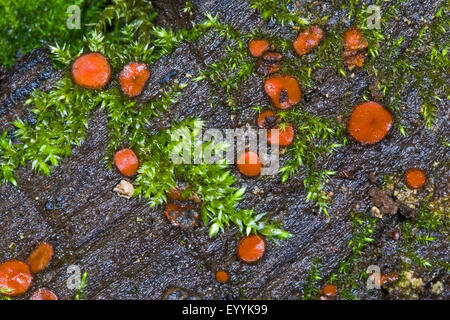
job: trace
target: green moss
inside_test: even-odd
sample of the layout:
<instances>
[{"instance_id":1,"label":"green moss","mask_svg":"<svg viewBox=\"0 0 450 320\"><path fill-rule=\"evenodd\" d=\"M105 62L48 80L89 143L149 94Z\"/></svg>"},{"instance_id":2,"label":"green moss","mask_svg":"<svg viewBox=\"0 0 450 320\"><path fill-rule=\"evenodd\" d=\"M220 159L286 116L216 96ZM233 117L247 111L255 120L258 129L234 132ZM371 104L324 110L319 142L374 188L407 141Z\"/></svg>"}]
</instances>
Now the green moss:
<instances>
[{"instance_id":1,"label":"green moss","mask_svg":"<svg viewBox=\"0 0 450 320\"><path fill-rule=\"evenodd\" d=\"M316 257L313 261L310 268L307 273L306 281L305 285L301 288L302 295L301 300L316 300L320 295L320 289L319 284L322 279L322 270L323 265L321 263L320 258Z\"/></svg>"},{"instance_id":2,"label":"green moss","mask_svg":"<svg viewBox=\"0 0 450 320\"><path fill-rule=\"evenodd\" d=\"M352 300L357 298L354 293L358 288L359 281L367 278L366 270L359 265L359 260L363 257L365 250L374 240L372 237L374 233L377 222L377 218L371 217L364 213L355 212L351 212L349 217L352 227L351 239L348 242L348 246L351 250L351 254L339 263L338 271L330 275L329 282L337 285L339 290L339 296L344 299Z\"/></svg>"},{"instance_id":3,"label":"green moss","mask_svg":"<svg viewBox=\"0 0 450 320\"><path fill-rule=\"evenodd\" d=\"M73 42L75 46L80 47L81 43L81 38L84 32L85 24L92 23L108 0L74 0L69 3L64 0L38 0L34 1L22 0L0 0L0 10L2 19L0 21L0 30L2 30L2 36L0 39L0 65L9 66L15 61L17 55L22 55L40 46L46 41L52 43L56 41ZM67 12L67 8L72 5L76 5L80 7L81 11L81 29L68 29L66 25L66 20L72 15Z\"/></svg>"},{"instance_id":4,"label":"green moss","mask_svg":"<svg viewBox=\"0 0 450 320\"><path fill-rule=\"evenodd\" d=\"M85 289L87 285L88 274L87 271L84 271L81 277L79 286L76 290L73 300L84 300L85 296Z\"/></svg>"},{"instance_id":5,"label":"green moss","mask_svg":"<svg viewBox=\"0 0 450 320\"><path fill-rule=\"evenodd\" d=\"M250 5L251 3L251 8L256 9L261 15L264 20L269 21L275 22L282 25L305 25L309 23L308 20L302 17L300 13L293 10L289 10L289 6L294 4L297 1L291 0L249 0Z\"/></svg>"},{"instance_id":6,"label":"green moss","mask_svg":"<svg viewBox=\"0 0 450 320\"><path fill-rule=\"evenodd\" d=\"M385 105L393 111L395 116L397 125L402 133L406 134L402 117L402 111L405 104L404 96L408 85L413 84L418 91L422 100L422 104L419 111L424 115L425 125L429 128L434 124L437 112L437 104L448 96L448 86L442 75L449 68L448 51L449 40L446 34L449 26L448 11L448 1L445 1L437 12L432 22L422 27L416 40L407 46L403 46L404 36L393 39L378 35L378 31L366 31L365 36L372 40L372 46L377 49L377 54L365 64L366 69L376 77L378 90L384 95Z\"/></svg>"},{"instance_id":7,"label":"green moss","mask_svg":"<svg viewBox=\"0 0 450 320\"><path fill-rule=\"evenodd\" d=\"M292 144L288 149L288 163L279 170L282 177L282 182L285 182L300 170L303 170L306 176L304 180L304 185L307 192L306 200L313 203L318 209L328 215L328 211L329 199L323 190L326 182L335 172L324 169L317 169L316 164L317 160L330 154L338 148L343 146L346 142L343 127L335 121L320 117L315 117L303 111L293 110L279 112L281 119L287 121L292 122L296 129L296 135Z\"/></svg>"},{"instance_id":8,"label":"green moss","mask_svg":"<svg viewBox=\"0 0 450 320\"><path fill-rule=\"evenodd\" d=\"M401 224L401 229L402 239L399 252L402 256L409 259L413 263L420 268L430 269L441 268L448 268L448 263L445 262L438 259L426 259L419 254L420 249L427 246L436 240L439 236L443 236L447 234L450 226L449 216L434 207L428 198L427 200L422 201L418 211L417 221L406 221ZM412 268L411 264L405 264L403 269L407 270ZM433 204L438 208L442 205L436 202Z\"/></svg>"},{"instance_id":9,"label":"green moss","mask_svg":"<svg viewBox=\"0 0 450 320\"><path fill-rule=\"evenodd\" d=\"M233 188L236 178L227 170L228 166L223 163L216 164L176 165L171 161L171 153L177 146L170 135L175 129L192 130L193 138L197 129L203 123L198 119L189 119L181 123L174 123L170 129L164 130L152 136L148 132L151 121L178 100L186 84L174 84L145 104L138 104L135 100L125 97L118 88L98 91L87 90L76 87L68 75L48 92L35 91L26 103L31 105L36 118L36 125L30 124L18 119L13 123L17 129L12 140L5 131L0 138L0 151L1 179L15 184L14 170L31 162L34 171L49 175L53 166L57 166L62 158L70 155L72 147L80 145L84 140L89 118L94 110L105 109L108 115L108 129L110 140L107 150L107 160L118 149L124 146L132 147L139 157L141 165L134 183L136 187L135 195L146 198L151 206L158 206L167 203L166 195L171 187L175 187L177 179L185 180L202 199L202 214L203 222L210 227L209 236L214 236L231 224L235 224L242 233L258 232L269 238L287 239L291 235L267 220L264 213L256 215L253 210L238 209L237 207L246 190ZM139 23L144 14L128 12L122 15L120 10L129 8L120 1L115 1L112 7L106 8L96 30L91 31L84 39L84 50L101 52L108 57L115 69L119 70L128 62L134 60L153 63L166 54L170 53L183 41L195 41L207 31L214 28L225 36L229 35L230 28L218 23L216 18L208 15L205 20L189 29L182 29L177 32ZM68 45L51 47L55 58L67 70L72 62L81 52L74 55ZM116 32L102 33L103 24L111 24L122 36L118 37ZM144 16L151 15L152 7L147 5L148 12ZM141 27L145 32L145 37L141 37ZM112 16L118 17L115 21Z\"/></svg>"}]
</instances>

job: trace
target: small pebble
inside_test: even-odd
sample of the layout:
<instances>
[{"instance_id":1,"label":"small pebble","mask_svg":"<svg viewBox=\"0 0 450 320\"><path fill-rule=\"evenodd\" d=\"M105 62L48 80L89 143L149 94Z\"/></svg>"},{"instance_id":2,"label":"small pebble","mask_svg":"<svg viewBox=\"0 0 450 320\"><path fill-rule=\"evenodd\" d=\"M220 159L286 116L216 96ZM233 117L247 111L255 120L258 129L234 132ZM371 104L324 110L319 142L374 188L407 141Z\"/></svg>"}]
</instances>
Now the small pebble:
<instances>
[{"instance_id":1,"label":"small pebble","mask_svg":"<svg viewBox=\"0 0 450 320\"><path fill-rule=\"evenodd\" d=\"M381 219L383 216L378 208L374 206L374 207L371 208L371 213L373 217L376 217Z\"/></svg>"}]
</instances>

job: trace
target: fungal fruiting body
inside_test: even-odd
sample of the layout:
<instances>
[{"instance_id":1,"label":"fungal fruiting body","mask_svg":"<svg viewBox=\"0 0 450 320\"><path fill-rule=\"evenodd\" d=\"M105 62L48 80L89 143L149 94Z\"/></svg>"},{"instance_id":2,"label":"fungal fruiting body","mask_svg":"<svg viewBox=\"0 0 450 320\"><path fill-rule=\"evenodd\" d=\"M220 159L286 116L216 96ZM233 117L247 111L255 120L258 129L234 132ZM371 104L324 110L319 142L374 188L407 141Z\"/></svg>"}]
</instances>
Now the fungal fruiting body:
<instances>
[{"instance_id":1,"label":"fungal fruiting body","mask_svg":"<svg viewBox=\"0 0 450 320\"><path fill-rule=\"evenodd\" d=\"M263 112L258 116L257 121L257 126L262 129L266 128L267 129L273 128L273 127L277 125L280 121L279 117L273 112L269 110Z\"/></svg>"},{"instance_id":2,"label":"fungal fruiting body","mask_svg":"<svg viewBox=\"0 0 450 320\"><path fill-rule=\"evenodd\" d=\"M275 73L279 71L281 67L280 62L282 58L282 54L277 52L269 51L270 52L266 52L258 59L257 64L257 72L265 76Z\"/></svg>"},{"instance_id":3,"label":"fungal fruiting body","mask_svg":"<svg viewBox=\"0 0 450 320\"><path fill-rule=\"evenodd\" d=\"M47 267L50 262L53 255L53 247L48 243L45 242L40 244L39 245L35 250L31 252L27 260L28 265L29 264L31 272L35 274L41 271Z\"/></svg>"},{"instance_id":4,"label":"fungal fruiting body","mask_svg":"<svg viewBox=\"0 0 450 320\"><path fill-rule=\"evenodd\" d=\"M229 273L223 270L218 270L215 275L216 276L216 280L222 283L224 283L228 282L229 278Z\"/></svg>"},{"instance_id":5,"label":"fungal fruiting body","mask_svg":"<svg viewBox=\"0 0 450 320\"><path fill-rule=\"evenodd\" d=\"M273 129L275 129L279 130L278 133L278 139L277 139L272 135L272 131L270 130L267 131L267 140L269 144L274 145L274 144L283 147L289 146L293 141L294 137L294 130L291 124L288 123L283 125L274 127Z\"/></svg>"},{"instance_id":6,"label":"fungal fruiting body","mask_svg":"<svg viewBox=\"0 0 450 320\"><path fill-rule=\"evenodd\" d=\"M191 227L196 226L200 216L196 209L191 206L178 206L177 204L169 203L164 213L166 217L170 222L174 226L180 227L185 230Z\"/></svg>"},{"instance_id":7,"label":"fungal fruiting body","mask_svg":"<svg viewBox=\"0 0 450 320\"><path fill-rule=\"evenodd\" d=\"M133 150L126 148L115 153L114 158L114 163L116 167L121 174L125 176L131 176L135 175L137 171L139 166L139 162L137 157Z\"/></svg>"},{"instance_id":8,"label":"fungal fruiting body","mask_svg":"<svg viewBox=\"0 0 450 320\"><path fill-rule=\"evenodd\" d=\"M267 40L261 39L254 39L249 42L249 48L250 54L254 57L259 57L263 55L264 53L270 49L270 44Z\"/></svg>"},{"instance_id":9,"label":"fungal fruiting body","mask_svg":"<svg viewBox=\"0 0 450 320\"><path fill-rule=\"evenodd\" d=\"M318 25L314 25L299 34L293 44L294 48L298 55L303 55L308 53L317 47L323 37L323 31Z\"/></svg>"},{"instance_id":10,"label":"fungal fruiting body","mask_svg":"<svg viewBox=\"0 0 450 320\"><path fill-rule=\"evenodd\" d=\"M167 194L167 198L170 200L175 200L179 201L186 200L192 200L196 203L201 203L201 199L200 196L193 191L187 191L189 188L189 184L185 183L181 183L174 187L170 188L169 192Z\"/></svg>"},{"instance_id":11,"label":"fungal fruiting body","mask_svg":"<svg viewBox=\"0 0 450 320\"><path fill-rule=\"evenodd\" d=\"M94 90L97 89L102 89L109 81L111 77L112 71L110 64L106 58L102 54L95 52L85 54L77 58L72 64L71 71L71 75L74 83L81 87Z\"/></svg>"},{"instance_id":12,"label":"fungal fruiting body","mask_svg":"<svg viewBox=\"0 0 450 320\"><path fill-rule=\"evenodd\" d=\"M42 288L37 290L30 296L29 300L58 300L58 298L51 290L44 288Z\"/></svg>"},{"instance_id":13,"label":"fungal fruiting body","mask_svg":"<svg viewBox=\"0 0 450 320\"><path fill-rule=\"evenodd\" d=\"M336 285L332 284L326 284L322 289L322 294L327 297L332 297L336 296L336 295L338 291Z\"/></svg>"},{"instance_id":14,"label":"fungal fruiting body","mask_svg":"<svg viewBox=\"0 0 450 320\"><path fill-rule=\"evenodd\" d=\"M424 171L420 169L416 168L411 168L413 169L408 169L405 173L404 179L407 186L412 189L418 189L424 186L426 182L426 175Z\"/></svg>"},{"instance_id":15,"label":"fungal fruiting body","mask_svg":"<svg viewBox=\"0 0 450 320\"><path fill-rule=\"evenodd\" d=\"M17 260L10 260L0 264L0 290L4 295L11 296L16 296L24 294L28 290L31 285L33 277L30 270L29 266L24 262Z\"/></svg>"},{"instance_id":16,"label":"fungal fruiting body","mask_svg":"<svg viewBox=\"0 0 450 320\"><path fill-rule=\"evenodd\" d=\"M129 97L135 97L141 94L149 78L150 74L147 65L143 63L131 62L124 67L119 76L119 79L122 91Z\"/></svg>"},{"instance_id":17,"label":"fungal fruiting body","mask_svg":"<svg viewBox=\"0 0 450 320\"><path fill-rule=\"evenodd\" d=\"M239 259L246 263L254 263L260 260L263 256L265 252L266 246L265 239L258 235L251 235L243 238L238 242L237 252Z\"/></svg>"},{"instance_id":18,"label":"fungal fruiting body","mask_svg":"<svg viewBox=\"0 0 450 320\"><path fill-rule=\"evenodd\" d=\"M261 169L261 163L259 157L256 153L251 151L247 151L238 156L237 161L237 167L239 171L243 174L247 176L251 176L251 177L260 175Z\"/></svg>"},{"instance_id":19,"label":"fungal fruiting body","mask_svg":"<svg viewBox=\"0 0 450 320\"><path fill-rule=\"evenodd\" d=\"M378 103L374 102L366 102L356 106L350 117L348 124L348 132L358 141L367 144L373 144L383 139L389 131L393 123L393 119L391 113Z\"/></svg>"},{"instance_id":20,"label":"fungal fruiting body","mask_svg":"<svg viewBox=\"0 0 450 320\"><path fill-rule=\"evenodd\" d=\"M264 85L265 91L269 96L274 106L279 109L288 109L294 106L300 101L301 97L301 92L300 87L298 81L294 78L288 75L276 75L272 76L266 80Z\"/></svg>"},{"instance_id":21,"label":"fungal fruiting body","mask_svg":"<svg viewBox=\"0 0 450 320\"><path fill-rule=\"evenodd\" d=\"M343 58L345 63L349 70L352 70L356 67L362 67L364 63L366 55L365 49L368 47L368 43L364 36L362 35L361 31L353 27L345 31L344 37L344 47Z\"/></svg>"}]
</instances>

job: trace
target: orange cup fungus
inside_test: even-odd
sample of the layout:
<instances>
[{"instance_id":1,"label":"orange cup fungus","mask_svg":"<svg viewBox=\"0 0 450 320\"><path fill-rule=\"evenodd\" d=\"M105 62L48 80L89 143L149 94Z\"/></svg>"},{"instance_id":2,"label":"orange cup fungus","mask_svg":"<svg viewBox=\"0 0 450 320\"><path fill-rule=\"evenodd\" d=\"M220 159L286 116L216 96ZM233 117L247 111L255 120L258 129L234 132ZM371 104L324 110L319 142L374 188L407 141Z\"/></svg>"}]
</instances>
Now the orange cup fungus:
<instances>
[{"instance_id":1,"label":"orange cup fungus","mask_svg":"<svg viewBox=\"0 0 450 320\"><path fill-rule=\"evenodd\" d=\"M258 59L257 64L257 72L265 76L275 73L279 71L281 67L280 62L282 58L282 54L281 54L277 52L270 51L265 53Z\"/></svg>"},{"instance_id":2,"label":"orange cup fungus","mask_svg":"<svg viewBox=\"0 0 450 320\"><path fill-rule=\"evenodd\" d=\"M38 273L47 267L50 262L53 255L53 247L48 243L45 242L40 244L39 245L35 250L31 252L27 260L28 265L29 264L31 272L34 274Z\"/></svg>"},{"instance_id":3,"label":"orange cup fungus","mask_svg":"<svg viewBox=\"0 0 450 320\"><path fill-rule=\"evenodd\" d=\"M120 173L125 176L131 176L135 175L137 171L139 166L139 162L137 157L133 150L126 148L115 153L114 158L114 163Z\"/></svg>"},{"instance_id":4,"label":"orange cup fungus","mask_svg":"<svg viewBox=\"0 0 450 320\"><path fill-rule=\"evenodd\" d=\"M301 97L301 92L300 87L298 81L294 78L288 75L276 75L272 76L266 80L264 85L265 91L269 96L273 104L276 108L283 109L288 109L294 106L300 101Z\"/></svg>"},{"instance_id":5,"label":"orange cup fungus","mask_svg":"<svg viewBox=\"0 0 450 320\"><path fill-rule=\"evenodd\" d=\"M237 254L240 260L246 263L254 263L260 260L263 256L265 252L266 248L266 244L264 238L258 235L251 235L242 238L239 242L237 248Z\"/></svg>"},{"instance_id":6,"label":"orange cup fungus","mask_svg":"<svg viewBox=\"0 0 450 320\"><path fill-rule=\"evenodd\" d=\"M71 71L71 75L74 83L81 87L94 90L97 89L102 89L109 81L111 77L112 71L110 64L106 58L102 54L95 52L91 52L83 55L77 58L72 64Z\"/></svg>"},{"instance_id":7,"label":"orange cup fungus","mask_svg":"<svg viewBox=\"0 0 450 320\"><path fill-rule=\"evenodd\" d=\"M283 125L274 127L273 129L277 129L279 130L278 137L278 141L275 140L274 136L272 136L272 131L268 129L267 135L267 139L268 143L272 145L276 144L282 147L284 147L288 146L293 142L294 136L294 130L292 125L288 123Z\"/></svg>"},{"instance_id":8,"label":"orange cup fungus","mask_svg":"<svg viewBox=\"0 0 450 320\"><path fill-rule=\"evenodd\" d=\"M122 91L129 97L135 97L141 94L149 78L150 74L147 65L143 63L131 62L124 67L119 76L119 79Z\"/></svg>"},{"instance_id":9,"label":"orange cup fungus","mask_svg":"<svg viewBox=\"0 0 450 320\"><path fill-rule=\"evenodd\" d=\"M350 117L348 124L348 132L358 141L367 144L373 144L378 142L384 138L389 131L393 123L393 119L391 113L379 104L375 102L366 102L356 106Z\"/></svg>"},{"instance_id":10,"label":"orange cup fungus","mask_svg":"<svg viewBox=\"0 0 450 320\"><path fill-rule=\"evenodd\" d=\"M270 44L267 40L261 39L254 39L249 42L249 48L250 54L254 57L261 57L264 53L270 49Z\"/></svg>"},{"instance_id":11,"label":"orange cup fungus","mask_svg":"<svg viewBox=\"0 0 450 320\"><path fill-rule=\"evenodd\" d=\"M29 300L58 300L58 298L55 293L54 294L51 290L44 288L42 288L37 290L30 296Z\"/></svg>"},{"instance_id":12,"label":"orange cup fungus","mask_svg":"<svg viewBox=\"0 0 450 320\"><path fill-rule=\"evenodd\" d=\"M425 172L417 168L411 168L413 169L408 169L405 173L404 179L407 186L412 189L418 189L424 186L426 182L426 176Z\"/></svg>"},{"instance_id":13,"label":"orange cup fungus","mask_svg":"<svg viewBox=\"0 0 450 320\"><path fill-rule=\"evenodd\" d=\"M215 275L217 281L224 283L228 282L229 278L229 276L228 272L222 270L218 270Z\"/></svg>"},{"instance_id":14,"label":"orange cup fungus","mask_svg":"<svg viewBox=\"0 0 450 320\"><path fill-rule=\"evenodd\" d=\"M261 169L261 163L259 157L256 153L251 151L247 151L238 156L237 161L237 167L240 172L244 175L252 177L260 175Z\"/></svg>"},{"instance_id":15,"label":"orange cup fungus","mask_svg":"<svg viewBox=\"0 0 450 320\"><path fill-rule=\"evenodd\" d=\"M344 50L343 54L344 62L350 71L357 67L362 67L365 60L366 54L365 49L369 46L367 41L362 34L361 31L353 27L347 30L344 34Z\"/></svg>"},{"instance_id":16,"label":"orange cup fungus","mask_svg":"<svg viewBox=\"0 0 450 320\"><path fill-rule=\"evenodd\" d=\"M180 206L176 204L170 203L169 202L164 213L166 217L173 226L181 227L182 229L186 230L189 228L197 226L197 223L200 217L200 215L196 208L189 205L185 206Z\"/></svg>"},{"instance_id":17,"label":"orange cup fungus","mask_svg":"<svg viewBox=\"0 0 450 320\"><path fill-rule=\"evenodd\" d=\"M257 121L257 126L262 129L267 128L271 128L278 124L280 120L279 117L272 111L268 110L263 112L258 116Z\"/></svg>"},{"instance_id":18,"label":"orange cup fungus","mask_svg":"<svg viewBox=\"0 0 450 320\"><path fill-rule=\"evenodd\" d=\"M293 44L294 48L298 55L303 55L308 53L312 51L316 47L317 47L319 43L323 37L323 30L319 26L315 25L302 32L298 34L298 36Z\"/></svg>"},{"instance_id":19,"label":"orange cup fungus","mask_svg":"<svg viewBox=\"0 0 450 320\"><path fill-rule=\"evenodd\" d=\"M368 47L368 43L361 32L361 31L354 27L350 27L352 28L347 29L344 34L344 49L348 51L353 51L362 50Z\"/></svg>"},{"instance_id":20,"label":"orange cup fungus","mask_svg":"<svg viewBox=\"0 0 450 320\"><path fill-rule=\"evenodd\" d=\"M322 294L327 297L333 297L337 295L338 290L336 286L337 285L331 284L326 284L322 289Z\"/></svg>"},{"instance_id":21,"label":"orange cup fungus","mask_svg":"<svg viewBox=\"0 0 450 320\"><path fill-rule=\"evenodd\" d=\"M0 290L4 295L9 296L18 296L24 294L28 290L31 285L33 277L30 270L29 266L24 262L17 260L10 260L0 264Z\"/></svg>"}]
</instances>

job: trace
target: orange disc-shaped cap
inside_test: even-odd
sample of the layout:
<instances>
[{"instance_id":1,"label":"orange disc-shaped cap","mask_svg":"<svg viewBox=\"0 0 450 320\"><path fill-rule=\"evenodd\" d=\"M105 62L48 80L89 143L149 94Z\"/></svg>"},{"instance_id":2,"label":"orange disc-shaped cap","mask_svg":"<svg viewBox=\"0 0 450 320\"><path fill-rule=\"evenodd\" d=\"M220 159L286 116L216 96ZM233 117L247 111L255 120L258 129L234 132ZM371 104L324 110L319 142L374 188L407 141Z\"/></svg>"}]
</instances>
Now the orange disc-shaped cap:
<instances>
[{"instance_id":1,"label":"orange disc-shaped cap","mask_svg":"<svg viewBox=\"0 0 450 320\"><path fill-rule=\"evenodd\" d=\"M104 87L109 81L111 77L112 70L110 65L108 61L102 54L95 52L85 54L79 57L74 61L72 65L71 72L72 78L75 83L81 87L89 89L100 89Z\"/></svg>"},{"instance_id":2,"label":"orange disc-shaped cap","mask_svg":"<svg viewBox=\"0 0 450 320\"><path fill-rule=\"evenodd\" d=\"M350 117L348 124L348 131L358 142L369 144L373 144L383 139L389 131L393 123L393 119L390 112L376 102L366 102L356 106Z\"/></svg>"},{"instance_id":3,"label":"orange disc-shaped cap","mask_svg":"<svg viewBox=\"0 0 450 320\"><path fill-rule=\"evenodd\" d=\"M424 186L426 182L426 176L425 172L417 168L411 168L413 169L408 169L405 173L405 177L404 175L406 185L410 188L412 189L416 189L420 188Z\"/></svg>"},{"instance_id":4,"label":"orange disc-shaped cap","mask_svg":"<svg viewBox=\"0 0 450 320\"><path fill-rule=\"evenodd\" d=\"M250 54L254 57L259 57L263 55L270 47L270 43L266 40L262 39L254 39L249 42L249 48Z\"/></svg>"},{"instance_id":5,"label":"orange disc-shaped cap","mask_svg":"<svg viewBox=\"0 0 450 320\"><path fill-rule=\"evenodd\" d=\"M40 244L39 245L35 250L31 252L27 260L27 262L30 266L31 271L34 275L35 274L41 271L47 267L50 262L53 255L53 247L48 243L45 242Z\"/></svg>"},{"instance_id":6,"label":"orange disc-shaped cap","mask_svg":"<svg viewBox=\"0 0 450 320\"><path fill-rule=\"evenodd\" d=\"M275 113L269 110L263 112L258 116L257 121L257 126L262 129L267 127L268 124L276 123L279 118ZM267 120L271 120L272 121L267 121Z\"/></svg>"},{"instance_id":7,"label":"orange disc-shaped cap","mask_svg":"<svg viewBox=\"0 0 450 320\"><path fill-rule=\"evenodd\" d=\"M42 288L37 290L30 296L29 300L58 300L58 298L51 290L44 288Z\"/></svg>"},{"instance_id":8,"label":"orange disc-shaped cap","mask_svg":"<svg viewBox=\"0 0 450 320\"><path fill-rule=\"evenodd\" d=\"M134 97L139 95L143 90L149 78L150 74L146 64L143 63L131 62L124 67L119 76L120 84L123 92L130 97Z\"/></svg>"},{"instance_id":9,"label":"orange disc-shaped cap","mask_svg":"<svg viewBox=\"0 0 450 320\"><path fill-rule=\"evenodd\" d=\"M294 40L293 46L298 55L303 55L309 53L313 48L317 47L320 41L323 37L323 30L318 26L315 25L300 33L295 41Z\"/></svg>"},{"instance_id":10,"label":"orange disc-shaped cap","mask_svg":"<svg viewBox=\"0 0 450 320\"><path fill-rule=\"evenodd\" d=\"M237 159L237 167L239 171L243 174L247 176L257 176L260 174L261 170L261 163L259 157L256 153L249 151L242 153Z\"/></svg>"},{"instance_id":11,"label":"orange disc-shaped cap","mask_svg":"<svg viewBox=\"0 0 450 320\"><path fill-rule=\"evenodd\" d=\"M137 157L133 150L126 148L115 153L114 157L114 161L115 165L120 173L125 176L133 176L137 172L139 164L138 158Z\"/></svg>"},{"instance_id":12,"label":"orange disc-shaped cap","mask_svg":"<svg viewBox=\"0 0 450 320\"><path fill-rule=\"evenodd\" d=\"M300 101L301 97L301 92L300 87L298 81L294 78L288 75L276 75L269 78L265 81L265 91L269 96L274 106L280 109L286 109L290 108L295 105Z\"/></svg>"},{"instance_id":13,"label":"orange disc-shaped cap","mask_svg":"<svg viewBox=\"0 0 450 320\"><path fill-rule=\"evenodd\" d=\"M228 282L229 278L229 276L228 272L222 270L218 270L215 275L218 282L224 283Z\"/></svg>"},{"instance_id":14,"label":"orange disc-shaped cap","mask_svg":"<svg viewBox=\"0 0 450 320\"><path fill-rule=\"evenodd\" d=\"M360 50L364 49L368 47L368 43L367 41L361 32L361 31L353 27L352 27L348 29L347 29L344 34L344 46L345 50L351 50L353 51Z\"/></svg>"},{"instance_id":15,"label":"orange disc-shaped cap","mask_svg":"<svg viewBox=\"0 0 450 320\"><path fill-rule=\"evenodd\" d=\"M332 284L328 284L324 286L322 290L323 295L325 295L327 297L334 297L337 293L338 290L337 289L336 285Z\"/></svg>"},{"instance_id":16,"label":"orange disc-shaped cap","mask_svg":"<svg viewBox=\"0 0 450 320\"><path fill-rule=\"evenodd\" d=\"M0 264L0 292L5 295L10 296L16 296L24 294L28 290L31 285L33 277L32 277L29 266L24 262L17 260L10 260Z\"/></svg>"},{"instance_id":17,"label":"orange disc-shaped cap","mask_svg":"<svg viewBox=\"0 0 450 320\"><path fill-rule=\"evenodd\" d=\"M278 141L275 141L274 136L272 136L272 134L271 130L267 130L267 140L269 144L274 145L272 144L277 144L282 147L284 147L288 146L293 142L294 136L294 130L291 124L286 124L283 129L278 126L274 129L278 129L279 131L278 137Z\"/></svg>"},{"instance_id":18,"label":"orange disc-shaped cap","mask_svg":"<svg viewBox=\"0 0 450 320\"><path fill-rule=\"evenodd\" d=\"M237 251L238 256L243 262L248 263L254 263L260 260L263 256L265 252L266 246L265 240L261 236L257 235L251 235L241 239L238 244Z\"/></svg>"}]
</instances>

